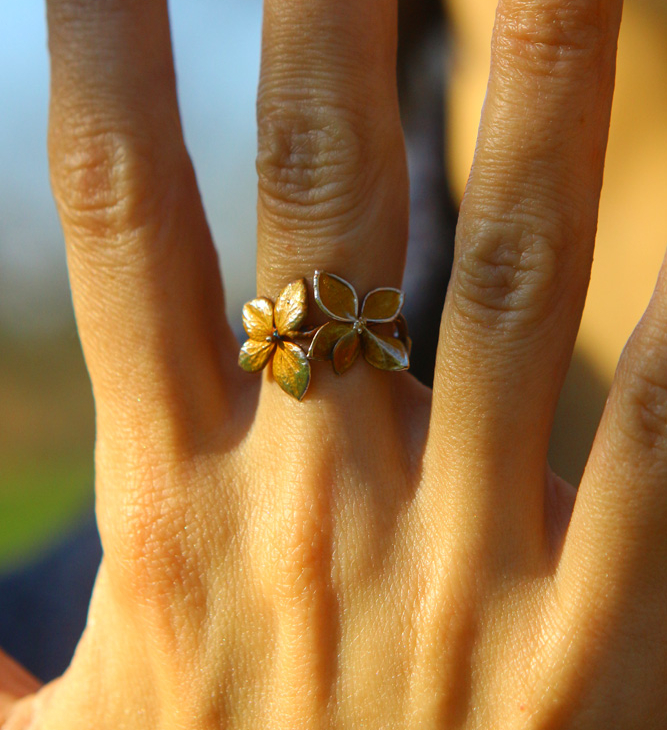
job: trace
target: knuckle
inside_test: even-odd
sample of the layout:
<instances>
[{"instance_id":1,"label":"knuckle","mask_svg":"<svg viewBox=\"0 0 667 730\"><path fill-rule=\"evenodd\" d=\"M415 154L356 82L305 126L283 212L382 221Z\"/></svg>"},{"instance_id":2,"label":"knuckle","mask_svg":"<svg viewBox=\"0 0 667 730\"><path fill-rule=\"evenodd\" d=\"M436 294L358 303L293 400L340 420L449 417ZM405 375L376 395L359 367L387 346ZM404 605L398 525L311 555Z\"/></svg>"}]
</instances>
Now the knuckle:
<instances>
[{"instance_id":1,"label":"knuckle","mask_svg":"<svg viewBox=\"0 0 667 730\"><path fill-rule=\"evenodd\" d=\"M172 468L165 464L160 466L144 464L127 469L127 489L123 494L121 503L117 505L123 527L121 539L112 535L112 549L108 555L121 577L121 583L129 592L132 599L140 598L143 604L166 608L173 596L175 590L183 590L194 596L200 591L200 578L191 558L193 551L187 546L188 528L184 506L174 490ZM162 600L167 602L163 607Z\"/></svg>"},{"instance_id":2,"label":"knuckle","mask_svg":"<svg viewBox=\"0 0 667 730\"><path fill-rule=\"evenodd\" d=\"M461 252L457 260L452 291L455 305L465 318L483 326L495 325L511 330L517 327L523 328L540 320L554 308L558 299L559 286L558 247L553 238L528 231L513 231L502 225L484 225L471 236L464 235L465 240L460 242Z\"/></svg>"},{"instance_id":3,"label":"knuckle","mask_svg":"<svg viewBox=\"0 0 667 730\"><path fill-rule=\"evenodd\" d=\"M257 168L262 213L277 221L322 223L342 218L353 217L371 186L379 166L369 122L341 109L322 108L314 111L311 102L304 102L302 107L292 103L265 102L260 102Z\"/></svg>"},{"instance_id":4,"label":"knuckle","mask_svg":"<svg viewBox=\"0 0 667 730\"><path fill-rule=\"evenodd\" d=\"M157 158L157 145L150 135L143 136L135 133L110 129L92 124L75 130L70 128L65 135L51 141L50 150L53 188L59 211L65 227L81 236L104 237L114 232L129 231L143 227L162 204L166 195L165 184L172 179L168 166L177 164L175 159L169 161L166 155Z\"/></svg>"},{"instance_id":5,"label":"knuckle","mask_svg":"<svg viewBox=\"0 0 667 730\"><path fill-rule=\"evenodd\" d=\"M539 75L570 75L576 66L583 64L588 66L599 59L609 46L608 17L609 10L604 9L604 3L587 0L570 0L564 4L561 0L549 0L539 3L534 0L521 0L520 2L502 3L499 18L501 31L498 37L499 50L525 62L528 69Z\"/></svg>"},{"instance_id":6,"label":"knuckle","mask_svg":"<svg viewBox=\"0 0 667 730\"><path fill-rule=\"evenodd\" d=\"M312 473L300 477L291 472L290 483L280 480L280 484L291 483L292 487L282 496L276 510L270 515L257 515L261 523L260 529L254 530L251 541L252 563L256 572L257 582L264 594L277 608L289 611L296 605L311 602L324 589L331 575L333 555L333 540L328 512L327 500L317 488L323 483L312 479Z\"/></svg>"},{"instance_id":7,"label":"knuckle","mask_svg":"<svg viewBox=\"0 0 667 730\"><path fill-rule=\"evenodd\" d=\"M622 404L622 416L619 422L627 437L633 442L652 451L664 451L667 446L667 376L662 371L667 360L667 346L662 337L645 324L640 324L628 342L621 358L620 370L622 375L620 387L620 396Z\"/></svg>"},{"instance_id":8,"label":"knuckle","mask_svg":"<svg viewBox=\"0 0 667 730\"><path fill-rule=\"evenodd\" d=\"M264 546L265 554L263 559L258 562L260 582L278 605L290 606L317 592L322 586L330 560L330 547L326 529L316 525L311 520L306 518L301 510L294 510L295 528L291 535L278 535Z\"/></svg>"}]
</instances>

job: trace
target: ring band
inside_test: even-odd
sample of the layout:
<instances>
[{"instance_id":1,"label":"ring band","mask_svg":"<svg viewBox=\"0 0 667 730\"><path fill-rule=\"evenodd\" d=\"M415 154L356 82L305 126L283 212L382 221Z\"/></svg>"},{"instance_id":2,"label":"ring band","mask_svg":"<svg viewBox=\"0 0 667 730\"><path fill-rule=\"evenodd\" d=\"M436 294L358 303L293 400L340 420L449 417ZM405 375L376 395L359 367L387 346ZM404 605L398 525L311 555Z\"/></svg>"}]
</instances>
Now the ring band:
<instances>
[{"instance_id":1,"label":"ring band","mask_svg":"<svg viewBox=\"0 0 667 730\"><path fill-rule=\"evenodd\" d=\"M365 296L361 306L355 288L339 276L316 270L313 281L315 302L330 321L318 327L307 329L302 326L308 315L308 293L306 280L302 278L288 284L280 293L275 303L265 297L257 297L243 306L243 325L249 339L242 345L238 360L239 366L247 372L256 373L272 362L273 376L283 390L299 401L303 399L310 383L311 373L310 360L331 361L335 373L341 375L351 367L361 352L373 367L387 371L408 370L411 343L405 318L401 313L405 296L401 290L393 288L376 288ZM295 341L309 341L307 350Z\"/></svg>"}]
</instances>

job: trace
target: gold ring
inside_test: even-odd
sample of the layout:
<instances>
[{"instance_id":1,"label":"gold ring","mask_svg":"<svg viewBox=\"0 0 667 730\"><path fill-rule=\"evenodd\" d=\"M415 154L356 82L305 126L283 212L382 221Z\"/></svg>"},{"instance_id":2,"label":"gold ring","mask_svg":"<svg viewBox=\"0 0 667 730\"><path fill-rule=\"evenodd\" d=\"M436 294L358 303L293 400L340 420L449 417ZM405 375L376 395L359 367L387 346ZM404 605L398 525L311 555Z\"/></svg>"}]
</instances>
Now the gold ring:
<instances>
[{"instance_id":1,"label":"gold ring","mask_svg":"<svg viewBox=\"0 0 667 730\"><path fill-rule=\"evenodd\" d=\"M401 313L405 296L402 291L394 288L377 288L366 294L361 305L354 287L340 277L323 271L316 271L314 277L314 297L318 306L329 319L325 324L312 328L302 327L308 315L308 293L306 280L302 278L288 284L280 293L275 303L265 297L257 297L243 306L243 326L249 338L241 348L238 361L240 368L252 373L260 372L272 360L272 372L276 381L285 392L300 401L305 396L311 377L310 360L331 361L335 374L347 372L362 351L367 362L376 368L387 371L402 371L408 369L411 343L405 318ZM306 350L296 341L310 342Z\"/></svg>"}]
</instances>

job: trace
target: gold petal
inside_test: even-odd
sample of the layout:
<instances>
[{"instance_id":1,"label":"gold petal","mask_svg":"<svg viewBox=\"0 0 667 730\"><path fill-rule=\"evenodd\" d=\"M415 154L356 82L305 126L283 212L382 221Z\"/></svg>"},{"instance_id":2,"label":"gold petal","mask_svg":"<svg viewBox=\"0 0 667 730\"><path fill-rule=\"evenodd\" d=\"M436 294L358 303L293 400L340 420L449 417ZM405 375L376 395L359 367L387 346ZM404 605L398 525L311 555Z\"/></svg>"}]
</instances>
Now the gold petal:
<instances>
[{"instance_id":1,"label":"gold petal","mask_svg":"<svg viewBox=\"0 0 667 730\"><path fill-rule=\"evenodd\" d=\"M273 361L273 374L277 382L284 391L300 401L304 397L310 381L310 365L304 352L298 345L290 342L280 341L277 346Z\"/></svg>"},{"instance_id":2,"label":"gold petal","mask_svg":"<svg viewBox=\"0 0 667 730\"><path fill-rule=\"evenodd\" d=\"M263 340L273 333L273 317L274 307L272 302L267 297L259 297L245 304L242 311L243 323L244 328L250 338L257 340Z\"/></svg>"},{"instance_id":3,"label":"gold petal","mask_svg":"<svg viewBox=\"0 0 667 730\"><path fill-rule=\"evenodd\" d=\"M334 347L338 341L352 329L352 325L345 323L330 321L317 330L311 342L308 354L308 358L316 360L327 360L331 359Z\"/></svg>"},{"instance_id":4,"label":"gold petal","mask_svg":"<svg viewBox=\"0 0 667 730\"><path fill-rule=\"evenodd\" d=\"M347 371L355 361L360 351L361 340L357 331L353 329L338 341L334 348L332 358L334 371L340 375Z\"/></svg>"},{"instance_id":5,"label":"gold petal","mask_svg":"<svg viewBox=\"0 0 667 730\"><path fill-rule=\"evenodd\" d=\"M358 315L358 300L355 290L348 282L337 276L316 270L314 280L314 295L317 303L324 313L335 320L348 322L357 320Z\"/></svg>"},{"instance_id":6,"label":"gold petal","mask_svg":"<svg viewBox=\"0 0 667 730\"><path fill-rule=\"evenodd\" d=\"M407 321L404 315L400 314L395 321L395 324L398 338L405 344L408 355L410 357L412 346L412 341L409 335Z\"/></svg>"},{"instance_id":7,"label":"gold petal","mask_svg":"<svg viewBox=\"0 0 667 730\"><path fill-rule=\"evenodd\" d=\"M364 354L367 361L373 366L381 370L394 371L399 371L409 369L409 358L406 346L399 338L377 334L368 329L364 329L362 334Z\"/></svg>"},{"instance_id":8,"label":"gold petal","mask_svg":"<svg viewBox=\"0 0 667 730\"><path fill-rule=\"evenodd\" d=\"M250 339L245 342L240 351L238 361L239 366L246 371L252 373L258 372L265 367L269 360L275 346L275 342L271 341L261 341Z\"/></svg>"},{"instance_id":9,"label":"gold petal","mask_svg":"<svg viewBox=\"0 0 667 730\"><path fill-rule=\"evenodd\" d=\"M283 335L287 335L299 329L307 315L308 309L308 297L305 279L300 279L287 285L282 291L276 300L274 317L275 324L279 334Z\"/></svg>"},{"instance_id":10,"label":"gold petal","mask_svg":"<svg viewBox=\"0 0 667 730\"><path fill-rule=\"evenodd\" d=\"M403 292L394 288L380 288L372 291L367 294L364 300L362 308L362 315L368 322L375 323L385 323L393 321L400 313L403 305L405 296Z\"/></svg>"}]
</instances>

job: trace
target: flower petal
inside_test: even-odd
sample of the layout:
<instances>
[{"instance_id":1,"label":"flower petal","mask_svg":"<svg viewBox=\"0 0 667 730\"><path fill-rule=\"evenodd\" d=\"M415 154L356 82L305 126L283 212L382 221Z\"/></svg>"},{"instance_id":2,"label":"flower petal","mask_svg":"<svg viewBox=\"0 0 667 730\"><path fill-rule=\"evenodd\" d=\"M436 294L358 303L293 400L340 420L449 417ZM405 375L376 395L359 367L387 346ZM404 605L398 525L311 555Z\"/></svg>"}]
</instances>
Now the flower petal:
<instances>
[{"instance_id":1,"label":"flower petal","mask_svg":"<svg viewBox=\"0 0 667 730\"><path fill-rule=\"evenodd\" d=\"M243 323L244 328L250 338L257 340L263 340L273 333L273 317L274 307L272 302L267 297L259 297L245 304L242 311Z\"/></svg>"},{"instance_id":2,"label":"flower petal","mask_svg":"<svg viewBox=\"0 0 667 730\"><path fill-rule=\"evenodd\" d=\"M324 313L335 320L348 322L355 321L358 316L358 298L354 289L349 283L337 276L316 270L314 280L314 295L317 303Z\"/></svg>"},{"instance_id":3,"label":"flower petal","mask_svg":"<svg viewBox=\"0 0 667 730\"><path fill-rule=\"evenodd\" d=\"M374 333L365 328L362 334L364 354L367 361L373 366L381 370L394 371L399 371L409 369L409 358L407 349L404 343L396 337L387 336Z\"/></svg>"},{"instance_id":4,"label":"flower petal","mask_svg":"<svg viewBox=\"0 0 667 730\"><path fill-rule=\"evenodd\" d=\"M269 360L275 346L275 342L271 341L262 341L250 339L245 342L240 351L238 361L239 366L246 371L252 373L258 372L265 367Z\"/></svg>"},{"instance_id":5,"label":"flower petal","mask_svg":"<svg viewBox=\"0 0 667 730\"><path fill-rule=\"evenodd\" d=\"M364 300L362 308L362 315L369 323L387 323L392 321L399 315L403 305L405 296L403 292L394 288L380 288L372 291L367 294Z\"/></svg>"},{"instance_id":6,"label":"flower petal","mask_svg":"<svg viewBox=\"0 0 667 730\"><path fill-rule=\"evenodd\" d=\"M273 374L276 381L285 392L300 401L304 397L310 381L310 365L304 352L298 345L290 342L279 341L273 360Z\"/></svg>"},{"instance_id":7,"label":"flower petal","mask_svg":"<svg viewBox=\"0 0 667 730\"><path fill-rule=\"evenodd\" d=\"M360 351L361 339L357 331L353 329L340 339L334 348L332 358L334 371L340 375L347 371L355 361Z\"/></svg>"},{"instance_id":8,"label":"flower petal","mask_svg":"<svg viewBox=\"0 0 667 730\"><path fill-rule=\"evenodd\" d=\"M395 323L398 338L405 344L408 355L410 357L412 346L412 340L409 335L407 321L404 315L400 314L395 321Z\"/></svg>"},{"instance_id":9,"label":"flower petal","mask_svg":"<svg viewBox=\"0 0 667 730\"><path fill-rule=\"evenodd\" d=\"M287 285L282 291L276 300L274 313L275 325L280 335L287 335L296 331L300 327L307 315L308 309L308 297L305 279L300 279Z\"/></svg>"},{"instance_id":10,"label":"flower petal","mask_svg":"<svg viewBox=\"0 0 667 730\"><path fill-rule=\"evenodd\" d=\"M321 360L327 360L331 359L334 347L340 339L352 330L353 325L334 321L329 321L317 330L311 342L308 354L308 359Z\"/></svg>"}]
</instances>

